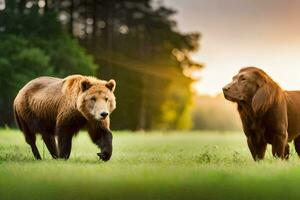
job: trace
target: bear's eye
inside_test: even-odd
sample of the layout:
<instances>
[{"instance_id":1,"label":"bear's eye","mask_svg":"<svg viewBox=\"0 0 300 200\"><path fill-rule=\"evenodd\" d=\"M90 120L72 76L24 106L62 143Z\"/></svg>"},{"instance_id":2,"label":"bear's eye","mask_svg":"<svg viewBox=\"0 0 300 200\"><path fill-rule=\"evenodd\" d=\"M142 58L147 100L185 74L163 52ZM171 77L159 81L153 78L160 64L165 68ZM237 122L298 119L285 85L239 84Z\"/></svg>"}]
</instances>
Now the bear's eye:
<instances>
[{"instance_id":1,"label":"bear's eye","mask_svg":"<svg viewBox=\"0 0 300 200\"><path fill-rule=\"evenodd\" d=\"M92 101L96 101L96 97L92 97L91 99Z\"/></svg>"},{"instance_id":2,"label":"bear's eye","mask_svg":"<svg viewBox=\"0 0 300 200\"><path fill-rule=\"evenodd\" d=\"M108 97L105 97L105 101L107 102L108 101Z\"/></svg>"}]
</instances>

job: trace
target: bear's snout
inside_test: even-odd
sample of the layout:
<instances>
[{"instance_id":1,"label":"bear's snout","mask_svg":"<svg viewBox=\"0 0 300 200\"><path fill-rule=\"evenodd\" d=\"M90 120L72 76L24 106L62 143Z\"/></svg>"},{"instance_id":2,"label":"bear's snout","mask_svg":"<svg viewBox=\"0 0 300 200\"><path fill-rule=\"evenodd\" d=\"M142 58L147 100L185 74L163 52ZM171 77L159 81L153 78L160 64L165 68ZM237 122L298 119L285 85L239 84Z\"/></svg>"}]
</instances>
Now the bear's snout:
<instances>
[{"instance_id":1,"label":"bear's snout","mask_svg":"<svg viewBox=\"0 0 300 200\"><path fill-rule=\"evenodd\" d=\"M102 119L104 119L110 114L108 112L104 111L105 112L101 112L100 115Z\"/></svg>"}]
</instances>

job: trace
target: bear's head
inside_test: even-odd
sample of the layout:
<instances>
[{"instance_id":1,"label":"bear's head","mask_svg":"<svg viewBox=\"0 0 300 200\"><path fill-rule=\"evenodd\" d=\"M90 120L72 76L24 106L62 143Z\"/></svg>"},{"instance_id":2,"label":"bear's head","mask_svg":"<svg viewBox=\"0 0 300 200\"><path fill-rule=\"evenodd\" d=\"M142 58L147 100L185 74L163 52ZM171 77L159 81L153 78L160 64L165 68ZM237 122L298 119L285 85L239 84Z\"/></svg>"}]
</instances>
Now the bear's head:
<instances>
[{"instance_id":1,"label":"bear's head","mask_svg":"<svg viewBox=\"0 0 300 200\"><path fill-rule=\"evenodd\" d=\"M78 111L88 120L92 120L101 121L107 119L112 112L116 107L116 103L115 99L114 92L116 86L116 82L112 79L108 81L104 81L96 79L91 79L87 78L80 81L80 89L76 104Z\"/></svg>"}]
</instances>

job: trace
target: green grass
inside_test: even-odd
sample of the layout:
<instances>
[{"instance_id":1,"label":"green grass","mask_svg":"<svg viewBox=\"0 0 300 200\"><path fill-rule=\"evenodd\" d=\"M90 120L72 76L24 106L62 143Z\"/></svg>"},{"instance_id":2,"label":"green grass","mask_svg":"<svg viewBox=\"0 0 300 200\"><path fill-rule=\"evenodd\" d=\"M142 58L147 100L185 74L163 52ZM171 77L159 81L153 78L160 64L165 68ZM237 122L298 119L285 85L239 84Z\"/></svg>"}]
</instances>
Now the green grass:
<instances>
[{"instance_id":1,"label":"green grass","mask_svg":"<svg viewBox=\"0 0 300 200\"><path fill-rule=\"evenodd\" d=\"M118 199L122 200L131 199L147 199L151 200L160 199L231 199L295 199L300 197L300 161L292 148L292 158L287 162L273 159L269 148L266 161L258 163L253 162L247 147L244 135L240 133L230 134L222 134L210 132L178 133L170 133L156 132L151 134L143 133L134 134L129 132L114 132L114 151L112 159L106 163L99 160L96 154L99 150L92 143L84 132L73 140L73 148L71 157L68 161L60 160L52 160L45 148L43 161L35 161L27 144L19 131L11 130L0 130L0 199L27 199L34 200L49 199L53 200L60 199ZM39 137L37 143L42 156L43 153L43 143Z\"/></svg>"}]
</instances>

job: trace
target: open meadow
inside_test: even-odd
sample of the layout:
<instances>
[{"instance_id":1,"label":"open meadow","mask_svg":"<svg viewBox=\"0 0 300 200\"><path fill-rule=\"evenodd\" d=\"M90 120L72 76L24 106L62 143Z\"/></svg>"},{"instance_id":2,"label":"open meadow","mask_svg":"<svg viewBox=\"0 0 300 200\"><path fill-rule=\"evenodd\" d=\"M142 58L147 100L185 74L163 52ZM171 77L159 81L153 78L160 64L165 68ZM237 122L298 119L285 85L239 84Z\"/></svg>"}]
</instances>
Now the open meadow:
<instances>
[{"instance_id":1,"label":"open meadow","mask_svg":"<svg viewBox=\"0 0 300 200\"><path fill-rule=\"evenodd\" d=\"M0 199L113 199L217 199L291 199L300 197L300 161L292 148L292 158L287 162L273 159L269 148L266 161L258 163L252 162L243 133L187 132L170 132L166 133L160 132L146 133L114 132L114 151L112 159L106 163L99 160L96 154L99 150L89 139L86 133L79 134L73 141L73 149L70 160L52 160L45 147L43 154L43 144L40 137L37 141L39 150L44 159L40 161L34 160L29 147L25 142L22 134L15 130L0 130Z\"/></svg>"}]
</instances>

